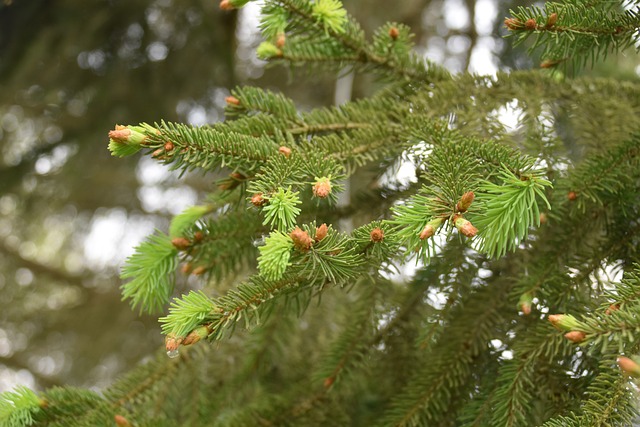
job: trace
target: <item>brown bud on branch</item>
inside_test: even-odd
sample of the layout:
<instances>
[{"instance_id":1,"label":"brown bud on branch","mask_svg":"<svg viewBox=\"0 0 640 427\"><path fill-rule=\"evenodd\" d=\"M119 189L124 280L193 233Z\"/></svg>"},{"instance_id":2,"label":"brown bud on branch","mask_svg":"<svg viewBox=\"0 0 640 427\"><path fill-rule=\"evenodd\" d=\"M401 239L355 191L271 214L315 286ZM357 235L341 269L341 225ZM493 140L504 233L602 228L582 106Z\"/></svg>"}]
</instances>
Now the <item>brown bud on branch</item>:
<instances>
[{"instance_id":1,"label":"brown bud on branch","mask_svg":"<svg viewBox=\"0 0 640 427\"><path fill-rule=\"evenodd\" d=\"M376 227L371 231L370 236L371 241L378 243L384 240L384 231L381 229Z\"/></svg>"},{"instance_id":2,"label":"brown bud on branch","mask_svg":"<svg viewBox=\"0 0 640 427\"><path fill-rule=\"evenodd\" d=\"M183 237L176 237L171 240L172 245L177 249L180 250L184 250L188 249L191 245L191 242L187 239Z\"/></svg>"},{"instance_id":3,"label":"brown bud on branch","mask_svg":"<svg viewBox=\"0 0 640 427\"><path fill-rule=\"evenodd\" d=\"M327 226L324 222L322 225L316 228L315 241L318 242L322 240L326 237L328 233L328 228Z\"/></svg>"},{"instance_id":4,"label":"brown bud on branch","mask_svg":"<svg viewBox=\"0 0 640 427\"><path fill-rule=\"evenodd\" d=\"M567 339L575 343L579 343L583 341L586 337L585 333L581 331L571 331L563 335L567 338Z\"/></svg>"},{"instance_id":5,"label":"brown bud on branch","mask_svg":"<svg viewBox=\"0 0 640 427\"><path fill-rule=\"evenodd\" d=\"M296 249L303 251L307 251L310 249L313 242L308 233L297 226L289 235L293 241Z\"/></svg>"},{"instance_id":6,"label":"brown bud on branch","mask_svg":"<svg viewBox=\"0 0 640 427\"><path fill-rule=\"evenodd\" d=\"M289 158L292 152L292 150L288 147L284 146L280 146L282 147L279 147L278 151L286 157Z\"/></svg>"}]
</instances>

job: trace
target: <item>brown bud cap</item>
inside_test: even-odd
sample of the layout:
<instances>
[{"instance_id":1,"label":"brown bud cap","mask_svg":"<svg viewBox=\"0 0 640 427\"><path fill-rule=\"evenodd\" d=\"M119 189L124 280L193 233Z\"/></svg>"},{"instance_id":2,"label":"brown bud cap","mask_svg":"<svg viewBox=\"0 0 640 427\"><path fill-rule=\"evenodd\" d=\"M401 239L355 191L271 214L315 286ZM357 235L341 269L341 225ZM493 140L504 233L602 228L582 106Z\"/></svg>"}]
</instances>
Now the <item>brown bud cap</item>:
<instances>
[{"instance_id":1,"label":"brown bud cap","mask_svg":"<svg viewBox=\"0 0 640 427\"><path fill-rule=\"evenodd\" d=\"M328 389L329 388L332 386L335 380L335 378L334 376L330 376L325 379L323 383L324 388Z\"/></svg>"},{"instance_id":2,"label":"brown bud cap","mask_svg":"<svg viewBox=\"0 0 640 427\"><path fill-rule=\"evenodd\" d=\"M561 331L572 331L583 327L577 319L571 315L565 314L553 314L548 316L548 319L552 324L555 328Z\"/></svg>"},{"instance_id":3,"label":"brown bud cap","mask_svg":"<svg viewBox=\"0 0 640 427\"><path fill-rule=\"evenodd\" d=\"M331 184L329 178L319 178L313 186L312 191L314 196L320 198L326 198L330 195L331 191Z\"/></svg>"},{"instance_id":4,"label":"brown bud cap","mask_svg":"<svg viewBox=\"0 0 640 427\"><path fill-rule=\"evenodd\" d=\"M229 0L222 0L219 5L220 9L222 10L229 11L234 9L234 7Z\"/></svg>"},{"instance_id":5,"label":"brown bud cap","mask_svg":"<svg viewBox=\"0 0 640 427\"><path fill-rule=\"evenodd\" d=\"M571 332L567 332L564 336L569 340L575 343L579 343L583 341L586 337L585 333L581 331L569 331Z\"/></svg>"},{"instance_id":6,"label":"brown bud cap","mask_svg":"<svg viewBox=\"0 0 640 427\"><path fill-rule=\"evenodd\" d=\"M370 234L370 240L376 243L383 241L384 237L384 232L382 229L378 228L374 228Z\"/></svg>"},{"instance_id":7,"label":"brown bud cap","mask_svg":"<svg viewBox=\"0 0 640 427\"><path fill-rule=\"evenodd\" d=\"M519 300L518 305L520 309L523 313L524 315L528 315L531 313L532 307L533 298L531 293L527 292L525 292L525 293L521 295Z\"/></svg>"},{"instance_id":8,"label":"brown bud cap","mask_svg":"<svg viewBox=\"0 0 640 427\"><path fill-rule=\"evenodd\" d=\"M395 27L391 27L389 30L389 36L394 40L396 40L399 36L399 32L398 28Z\"/></svg>"},{"instance_id":9,"label":"brown bud cap","mask_svg":"<svg viewBox=\"0 0 640 427\"><path fill-rule=\"evenodd\" d=\"M236 105L236 106L240 105L240 100L237 98L233 96L227 96L225 99L226 103L232 105Z\"/></svg>"},{"instance_id":10,"label":"brown bud cap","mask_svg":"<svg viewBox=\"0 0 640 427\"><path fill-rule=\"evenodd\" d=\"M531 18L525 22L525 28L528 30L534 30L538 27L537 26L536 20L535 20Z\"/></svg>"},{"instance_id":11,"label":"brown bud cap","mask_svg":"<svg viewBox=\"0 0 640 427\"><path fill-rule=\"evenodd\" d=\"M540 224L546 224L548 221L548 217L546 213L540 213L539 220Z\"/></svg>"},{"instance_id":12,"label":"brown bud cap","mask_svg":"<svg viewBox=\"0 0 640 427\"><path fill-rule=\"evenodd\" d=\"M420 231L419 238L422 240L432 237L435 233L435 229L432 225L428 224L427 224L421 232Z\"/></svg>"},{"instance_id":13,"label":"brown bud cap","mask_svg":"<svg viewBox=\"0 0 640 427\"><path fill-rule=\"evenodd\" d=\"M547 19L546 27L549 28L553 27L556 24L558 17L557 13L553 13L549 15Z\"/></svg>"},{"instance_id":14,"label":"brown bud cap","mask_svg":"<svg viewBox=\"0 0 640 427\"><path fill-rule=\"evenodd\" d=\"M324 222L322 225L316 228L315 241L318 242L325 238L328 232L328 228L326 224Z\"/></svg>"},{"instance_id":15,"label":"brown bud cap","mask_svg":"<svg viewBox=\"0 0 640 427\"><path fill-rule=\"evenodd\" d=\"M174 149L174 145L171 141L167 141L164 145L164 150L167 152L169 152L173 150Z\"/></svg>"},{"instance_id":16,"label":"brown bud cap","mask_svg":"<svg viewBox=\"0 0 640 427\"><path fill-rule=\"evenodd\" d=\"M297 226L289 235L293 241L296 249L303 251L308 251L312 244L312 240L306 231L304 231Z\"/></svg>"},{"instance_id":17,"label":"brown bud cap","mask_svg":"<svg viewBox=\"0 0 640 427\"><path fill-rule=\"evenodd\" d=\"M187 239L183 237L176 237L171 240L172 245L178 249L179 250L184 250L188 249L191 245L191 242Z\"/></svg>"},{"instance_id":18,"label":"brown bud cap","mask_svg":"<svg viewBox=\"0 0 640 427\"><path fill-rule=\"evenodd\" d=\"M558 60L546 59L540 63L540 68L547 69L552 68L559 64L561 61Z\"/></svg>"},{"instance_id":19,"label":"brown bud cap","mask_svg":"<svg viewBox=\"0 0 640 427\"><path fill-rule=\"evenodd\" d=\"M575 201L578 197L577 193L574 191L570 191L569 193L568 191L567 198L571 201Z\"/></svg>"},{"instance_id":20,"label":"brown bud cap","mask_svg":"<svg viewBox=\"0 0 640 427\"><path fill-rule=\"evenodd\" d=\"M207 337L210 332L209 328L206 326L201 326L191 331L183 340L182 345L186 346L194 344L198 342L202 339Z\"/></svg>"},{"instance_id":21,"label":"brown bud cap","mask_svg":"<svg viewBox=\"0 0 640 427\"><path fill-rule=\"evenodd\" d=\"M280 33L279 35L278 33L277 39L275 44L277 48L283 48L286 42L286 37L284 33Z\"/></svg>"},{"instance_id":22,"label":"brown bud cap","mask_svg":"<svg viewBox=\"0 0 640 427\"><path fill-rule=\"evenodd\" d=\"M195 268L194 268L192 272L193 275L200 275L204 274L207 270L208 269L204 266L199 266Z\"/></svg>"},{"instance_id":23,"label":"brown bud cap","mask_svg":"<svg viewBox=\"0 0 640 427\"><path fill-rule=\"evenodd\" d=\"M617 361L620 368L625 374L635 377L640 377L640 366L637 362L630 358L624 356L620 356Z\"/></svg>"},{"instance_id":24,"label":"brown bud cap","mask_svg":"<svg viewBox=\"0 0 640 427\"><path fill-rule=\"evenodd\" d=\"M190 263L186 263L182 265L181 269L182 273L186 274L190 274L193 268L192 264Z\"/></svg>"},{"instance_id":25,"label":"brown bud cap","mask_svg":"<svg viewBox=\"0 0 640 427\"><path fill-rule=\"evenodd\" d=\"M523 23L517 19L513 18L506 18L504 22L505 26L510 30L515 30L522 29L523 27Z\"/></svg>"},{"instance_id":26,"label":"brown bud cap","mask_svg":"<svg viewBox=\"0 0 640 427\"><path fill-rule=\"evenodd\" d=\"M114 416L114 420L115 422L117 427L130 427L132 426L126 418L120 415L115 414L117 415Z\"/></svg>"},{"instance_id":27,"label":"brown bud cap","mask_svg":"<svg viewBox=\"0 0 640 427\"><path fill-rule=\"evenodd\" d=\"M477 228L473 226L471 222L459 216L454 222L455 225L459 232L469 238L473 237L477 234L478 230Z\"/></svg>"},{"instance_id":28,"label":"brown bud cap","mask_svg":"<svg viewBox=\"0 0 640 427\"><path fill-rule=\"evenodd\" d=\"M605 312L606 315L610 315L611 313L620 309L620 304L616 303L614 303L609 306Z\"/></svg>"},{"instance_id":29,"label":"brown bud cap","mask_svg":"<svg viewBox=\"0 0 640 427\"><path fill-rule=\"evenodd\" d=\"M251 198L251 202L254 206L258 207L262 207L263 206L267 203L267 199L264 198L262 193L255 193Z\"/></svg>"},{"instance_id":30,"label":"brown bud cap","mask_svg":"<svg viewBox=\"0 0 640 427\"><path fill-rule=\"evenodd\" d=\"M165 347L168 352L177 350L178 348L181 344L184 338L180 337L176 337L175 334L168 334L165 338Z\"/></svg>"},{"instance_id":31,"label":"brown bud cap","mask_svg":"<svg viewBox=\"0 0 640 427\"><path fill-rule=\"evenodd\" d=\"M282 147L279 147L278 151L286 157L289 158L292 152L290 148L285 146L280 146Z\"/></svg>"},{"instance_id":32,"label":"brown bud cap","mask_svg":"<svg viewBox=\"0 0 640 427\"><path fill-rule=\"evenodd\" d=\"M203 240L204 236L204 234L200 231L198 231L194 233L194 241L199 242Z\"/></svg>"},{"instance_id":33,"label":"brown bud cap","mask_svg":"<svg viewBox=\"0 0 640 427\"><path fill-rule=\"evenodd\" d=\"M228 176L233 179L237 181L242 181L246 179L246 176L241 173L237 172L233 172Z\"/></svg>"},{"instance_id":34,"label":"brown bud cap","mask_svg":"<svg viewBox=\"0 0 640 427\"><path fill-rule=\"evenodd\" d=\"M158 148L152 153L152 157L161 159L163 158L162 156L165 152L166 151L162 148Z\"/></svg>"},{"instance_id":35,"label":"brown bud cap","mask_svg":"<svg viewBox=\"0 0 640 427\"><path fill-rule=\"evenodd\" d=\"M117 142L124 143L128 142L129 138L132 133L131 129L125 128L121 127L123 126L116 126L116 130L113 130L109 131L108 135L110 139Z\"/></svg>"},{"instance_id":36,"label":"brown bud cap","mask_svg":"<svg viewBox=\"0 0 640 427\"><path fill-rule=\"evenodd\" d=\"M475 196L474 192L470 191L465 193L464 193L459 201L456 206L456 210L459 212L466 212L469 208L473 201L475 197Z\"/></svg>"}]
</instances>

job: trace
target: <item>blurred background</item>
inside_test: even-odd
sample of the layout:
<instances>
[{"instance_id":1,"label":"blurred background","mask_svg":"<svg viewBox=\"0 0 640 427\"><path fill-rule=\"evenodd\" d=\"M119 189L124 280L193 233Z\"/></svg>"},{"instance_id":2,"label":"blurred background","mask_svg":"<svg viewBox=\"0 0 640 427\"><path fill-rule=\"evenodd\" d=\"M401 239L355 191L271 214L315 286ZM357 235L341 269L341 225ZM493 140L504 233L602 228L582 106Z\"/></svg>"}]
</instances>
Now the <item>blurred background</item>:
<instances>
[{"instance_id":1,"label":"blurred background","mask_svg":"<svg viewBox=\"0 0 640 427\"><path fill-rule=\"evenodd\" d=\"M169 120L201 125L223 120L224 99L235 85L248 84L279 90L292 97L303 110L369 94L375 85L364 75L336 83L336 75L309 76L308 72L268 66L254 56L259 41L259 6L252 2L240 11L220 12L216 0L5 0L0 6L0 393L21 384L36 389L65 384L100 389L164 345L156 317L140 315L120 300L118 269L136 245L156 228L166 231L172 215L203 199L217 177L194 174L179 180L177 174L145 157L115 159L107 151L107 132L116 125ZM345 7L358 19L369 34L386 21L404 22L414 28L417 53L455 71L494 74L497 70L536 68L539 62L522 48L512 48L502 27L509 8L526 3L495 0L401 0L344 0ZM640 70L635 53L617 57L587 72L637 80Z\"/></svg>"}]
</instances>

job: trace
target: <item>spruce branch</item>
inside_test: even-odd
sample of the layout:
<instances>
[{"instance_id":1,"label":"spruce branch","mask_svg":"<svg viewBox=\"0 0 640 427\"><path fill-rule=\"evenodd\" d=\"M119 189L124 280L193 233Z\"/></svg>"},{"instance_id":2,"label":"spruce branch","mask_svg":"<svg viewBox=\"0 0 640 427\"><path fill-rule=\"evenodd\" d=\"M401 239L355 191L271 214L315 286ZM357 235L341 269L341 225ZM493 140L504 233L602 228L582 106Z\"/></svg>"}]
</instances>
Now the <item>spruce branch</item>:
<instances>
[{"instance_id":1,"label":"spruce branch","mask_svg":"<svg viewBox=\"0 0 640 427\"><path fill-rule=\"evenodd\" d=\"M544 59L540 67L550 68L569 60L576 65L585 65L589 59L592 63L605 58L609 52L621 50L634 46L638 40L638 28L640 28L640 11L637 7L623 12L618 12L612 9L610 4L601 3L595 6L579 2L574 3L568 2L560 3L548 2L543 9L536 7L520 7L515 11L511 11L512 18L505 20L505 24L515 38L515 45L520 44L530 37L536 37L531 50L540 46L544 48L542 55Z\"/></svg>"},{"instance_id":2,"label":"spruce branch","mask_svg":"<svg viewBox=\"0 0 640 427\"><path fill-rule=\"evenodd\" d=\"M405 79L423 82L430 82L449 78L448 72L432 64L425 65L423 61L418 59L407 49L396 51L395 57L387 55L378 55L375 48L368 46L364 39L364 35L358 24L349 16L343 24L337 24L337 20L332 16L329 21L338 25L325 25L327 21L324 13L319 14L316 6L309 2L302 0L278 0L273 3L279 5L287 11L291 20L289 26L294 32L302 28L306 29L305 36L309 42L303 40L299 43L288 41L281 55L273 55L274 60L280 58L291 63L329 62L336 62L337 68L343 68L345 64L361 65L366 69L374 71L379 70ZM274 19L275 27L281 28L281 19ZM268 29L265 35L269 37L275 30ZM408 37L396 43L408 43ZM406 53L401 60L397 60L401 53ZM269 20L263 19L263 26L267 25ZM335 0L326 0L335 4Z\"/></svg>"},{"instance_id":3,"label":"spruce branch","mask_svg":"<svg viewBox=\"0 0 640 427\"><path fill-rule=\"evenodd\" d=\"M259 247L260 255L258 259L258 266L261 275L271 280L278 280L282 278L286 269L290 264L289 260L291 255L291 250L294 244L292 238L280 231L272 231L265 241L264 245Z\"/></svg>"},{"instance_id":4,"label":"spruce branch","mask_svg":"<svg viewBox=\"0 0 640 427\"><path fill-rule=\"evenodd\" d=\"M173 300L169 309L170 315L158 319L162 326L163 333L172 335L178 338L186 337L188 333L195 329L197 326L215 321L219 314L220 310L213 301L200 291L190 291L189 293Z\"/></svg>"},{"instance_id":5,"label":"spruce branch","mask_svg":"<svg viewBox=\"0 0 640 427\"><path fill-rule=\"evenodd\" d=\"M491 332L492 326L499 321L500 306L505 303L501 296L506 290L506 286L502 284L490 287L485 287L469 295L468 298L480 298L488 304L474 305L472 310L463 316L453 320L449 328L449 333L445 330L438 344L433 348L438 348L438 352L432 354L433 358L426 358L430 362L424 365L400 394L394 397L379 425L386 425L402 426L434 424L440 420L453 396L451 390L465 385L471 372L470 364L478 355ZM489 294L493 295L485 299Z\"/></svg>"},{"instance_id":6,"label":"spruce branch","mask_svg":"<svg viewBox=\"0 0 640 427\"><path fill-rule=\"evenodd\" d=\"M34 424L34 417L37 418L40 411L46 405L46 401L42 400L37 394L26 387L22 386L16 388L12 391L7 391L0 394L0 426L5 427L30 426Z\"/></svg>"},{"instance_id":7,"label":"spruce branch","mask_svg":"<svg viewBox=\"0 0 640 427\"><path fill-rule=\"evenodd\" d=\"M141 311L150 312L159 311L168 301L174 286L174 272L177 265L177 250L168 236L158 231L157 234L152 235L135 249L135 253L128 258L120 276L123 280L130 279L130 281L122 285L122 298L131 300L132 308L140 307Z\"/></svg>"},{"instance_id":8,"label":"spruce branch","mask_svg":"<svg viewBox=\"0 0 640 427\"><path fill-rule=\"evenodd\" d=\"M289 189L284 190L281 186L275 193L269 196L263 196L269 202L262 210L265 217L263 224L273 227L281 232L291 229L295 224L296 218L301 211L297 206L302 203L298 196L298 192L294 192Z\"/></svg>"},{"instance_id":9,"label":"spruce branch","mask_svg":"<svg viewBox=\"0 0 640 427\"><path fill-rule=\"evenodd\" d=\"M250 170L265 161L271 156L277 154L277 146L270 138L249 136L233 131L224 123L214 125L210 127L196 127L163 121L153 127L143 124L144 130L144 141L139 147L143 146L151 149L154 156L168 164L173 163L173 169L189 170L198 167L209 171L213 171L223 167L241 170Z\"/></svg>"},{"instance_id":10,"label":"spruce branch","mask_svg":"<svg viewBox=\"0 0 640 427\"><path fill-rule=\"evenodd\" d=\"M209 213L215 208L211 205L198 205L186 208L184 211L174 217L171 222L169 230L169 235L172 237L176 237L181 236L197 222L200 218Z\"/></svg>"},{"instance_id":11,"label":"spruce branch","mask_svg":"<svg viewBox=\"0 0 640 427\"><path fill-rule=\"evenodd\" d=\"M480 231L479 249L492 257L501 257L508 251L513 251L528 233L529 228L533 225L540 226L540 212L536 198L539 198L546 203L548 209L551 208L544 192L544 188L550 186L550 182L543 178L541 172L532 172L520 179L504 167L499 173L502 185L487 182L481 186L478 198L479 203L486 205L482 215L475 218L474 222Z\"/></svg>"},{"instance_id":12,"label":"spruce branch","mask_svg":"<svg viewBox=\"0 0 640 427\"><path fill-rule=\"evenodd\" d=\"M255 114L267 114L294 123L299 121L299 114L293 102L288 98L281 94L277 94L271 91L253 87L237 87L232 92L234 102L227 102L227 108L224 110L228 118L232 118L236 116L241 116Z\"/></svg>"},{"instance_id":13,"label":"spruce branch","mask_svg":"<svg viewBox=\"0 0 640 427\"><path fill-rule=\"evenodd\" d=\"M593 426L602 427L614 425L626 426L633 424L639 414L637 404L637 396L629 386L629 380L621 374L615 363L615 356L607 355L601 359L599 366L599 374L589 385L584 402L581 407L581 413L573 413L568 416L560 416L545 423L542 427L562 427L570 425L581 426Z\"/></svg>"}]
</instances>

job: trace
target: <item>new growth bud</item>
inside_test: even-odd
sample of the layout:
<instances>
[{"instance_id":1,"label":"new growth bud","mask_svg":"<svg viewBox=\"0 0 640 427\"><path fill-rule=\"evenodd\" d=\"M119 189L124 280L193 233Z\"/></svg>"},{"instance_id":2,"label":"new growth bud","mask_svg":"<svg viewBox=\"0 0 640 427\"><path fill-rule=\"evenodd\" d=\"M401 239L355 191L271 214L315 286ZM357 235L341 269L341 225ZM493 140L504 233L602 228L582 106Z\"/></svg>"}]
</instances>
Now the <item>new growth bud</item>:
<instances>
[{"instance_id":1,"label":"new growth bud","mask_svg":"<svg viewBox=\"0 0 640 427\"><path fill-rule=\"evenodd\" d=\"M280 146L278 150L278 151L286 157L289 158L292 152L292 150L288 147L284 146Z\"/></svg>"},{"instance_id":2,"label":"new growth bud","mask_svg":"<svg viewBox=\"0 0 640 427\"><path fill-rule=\"evenodd\" d=\"M116 125L114 130L109 131L108 135L111 142L115 142L123 144L139 145L143 143L148 137L143 133L145 129L141 126L126 126Z\"/></svg>"},{"instance_id":3,"label":"new growth bud","mask_svg":"<svg viewBox=\"0 0 640 427\"><path fill-rule=\"evenodd\" d=\"M435 218L430 220L420 233L419 237L422 241L431 237L436 233L437 229L441 226L443 222L443 218Z\"/></svg>"},{"instance_id":4,"label":"new growth bud","mask_svg":"<svg viewBox=\"0 0 640 427\"><path fill-rule=\"evenodd\" d=\"M578 197L577 193L575 191L571 191L567 193L567 198L571 201L575 201Z\"/></svg>"},{"instance_id":5,"label":"new growth bud","mask_svg":"<svg viewBox=\"0 0 640 427\"><path fill-rule=\"evenodd\" d=\"M505 26L510 30L515 30L522 29L524 25L523 24L522 22L517 19L513 18L506 18L504 22Z\"/></svg>"},{"instance_id":6,"label":"new growth bud","mask_svg":"<svg viewBox=\"0 0 640 427\"><path fill-rule=\"evenodd\" d=\"M540 68L547 69L555 67L557 65L561 62L560 60L546 59L542 61L540 65Z\"/></svg>"},{"instance_id":7,"label":"new growth bud","mask_svg":"<svg viewBox=\"0 0 640 427\"><path fill-rule=\"evenodd\" d=\"M548 316L548 319L556 329L563 331L571 331L580 329L583 327L580 323L576 318L571 315L563 314L553 314Z\"/></svg>"},{"instance_id":8,"label":"new growth bud","mask_svg":"<svg viewBox=\"0 0 640 427\"><path fill-rule=\"evenodd\" d=\"M537 24L535 20L531 18L532 19L528 19L525 23L525 28L528 30L534 30L537 28Z\"/></svg>"},{"instance_id":9,"label":"new growth bud","mask_svg":"<svg viewBox=\"0 0 640 427\"><path fill-rule=\"evenodd\" d=\"M326 224L324 222L322 225L316 228L315 241L318 242L322 240L326 237L328 232L328 228Z\"/></svg>"},{"instance_id":10,"label":"new growth bud","mask_svg":"<svg viewBox=\"0 0 640 427\"><path fill-rule=\"evenodd\" d=\"M225 100L227 104L232 105L239 106L240 104L240 100L234 96L231 95L226 97Z\"/></svg>"},{"instance_id":11,"label":"new growth bud","mask_svg":"<svg viewBox=\"0 0 640 427\"><path fill-rule=\"evenodd\" d=\"M280 33L277 37L276 42L275 44L277 48L282 49L284 46L286 42L286 36L284 33Z\"/></svg>"},{"instance_id":12,"label":"new growth bud","mask_svg":"<svg viewBox=\"0 0 640 427\"><path fill-rule=\"evenodd\" d=\"M470 238L474 237L477 234L478 230L477 228L473 226L471 222L467 220L462 217L458 217L454 222L454 224L460 233Z\"/></svg>"},{"instance_id":13,"label":"new growth bud","mask_svg":"<svg viewBox=\"0 0 640 427\"><path fill-rule=\"evenodd\" d=\"M191 245L191 242L187 239L183 237L176 237L171 240L172 245L177 249L180 250L184 250L188 249Z\"/></svg>"},{"instance_id":14,"label":"new growth bud","mask_svg":"<svg viewBox=\"0 0 640 427\"><path fill-rule=\"evenodd\" d=\"M330 179L325 177L320 178L316 178L316 181L312 189L314 196L320 198L326 198L330 195L331 191L331 186Z\"/></svg>"},{"instance_id":15,"label":"new growth bud","mask_svg":"<svg viewBox=\"0 0 640 427\"><path fill-rule=\"evenodd\" d=\"M233 10L234 8L231 4L229 0L222 0L219 5L220 9L226 11Z\"/></svg>"},{"instance_id":16,"label":"new growth bud","mask_svg":"<svg viewBox=\"0 0 640 427\"><path fill-rule=\"evenodd\" d=\"M624 356L620 356L617 361L618 364L621 370L626 374L633 377L638 378L640 377L640 365L634 360L630 358Z\"/></svg>"},{"instance_id":17,"label":"new growth bud","mask_svg":"<svg viewBox=\"0 0 640 427\"><path fill-rule=\"evenodd\" d=\"M262 207L263 206L267 203L267 199L264 198L262 193L255 193L251 198L251 202L254 206L258 207Z\"/></svg>"},{"instance_id":18,"label":"new growth bud","mask_svg":"<svg viewBox=\"0 0 640 427\"><path fill-rule=\"evenodd\" d=\"M585 333L581 331L569 331L571 332L567 332L564 336L569 340L575 343L579 343L583 341L586 337Z\"/></svg>"},{"instance_id":19,"label":"new growth bud","mask_svg":"<svg viewBox=\"0 0 640 427\"><path fill-rule=\"evenodd\" d=\"M302 251L308 251L310 248L313 242L308 233L304 231L297 226L289 235L294 243L295 248Z\"/></svg>"},{"instance_id":20,"label":"new growth bud","mask_svg":"<svg viewBox=\"0 0 640 427\"><path fill-rule=\"evenodd\" d=\"M469 208L473 201L475 197L475 196L474 192L470 191L465 193L464 193L460 200L459 201L456 206L456 211L459 212L466 212Z\"/></svg>"},{"instance_id":21,"label":"new growth bud","mask_svg":"<svg viewBox=\"0 0 640 427\"><path fill-rule=\"evenodd\" d=\"M391 27L389 30L389 35L393 40L397 40L397 39L399 36L399 31L397 27Z\"/></svg>"},{"instance_id":22,"label":"new growth bud","mask_svg":"<svg viewBox=\"0 0 640 427\"><path fill-rule=\"evenodd\" d=\"M522 294L519 300L518 305L519 309L523 312L524 315L528 315L531 313L533 298L531 294L532 293L527 292L523 294Z\"/></svg>"},{"instance_id":23,"label":"new growth bud","mask_svg":"<svg viewBox=\"0 0 640 427\"><path fill-rule=\"evenodd\" d=\"M549 28L553 27L556 24L558 17L557 13L553 13L551 14L550 14L547 20L546 27Z\"/></svg>"},{"instance_id":24,"label":"new growth bud","mask_svg":"<svg viewBox=\"0 0 640 427\"><path fill-rule=\"evenodd\" d=\"M268 59L282 56L282 50L272 43L266 41L261 43L258 47L256 51L257 56L261 59Z\"/></svg>"},{"instance_id":25,"label":"new growth bud","mask_svg":"<svg viewBox=\"0 0 640 427\"><path fill-rule=\"evenodd\" d=\"M335 376L331 376L326 378L325 379L323 383L324 388L328 389L329 388L332 386L335 380Z\"/></svg>"},{"instance_id":26,"label":"new growth bud","mask_svg":"<svg viewBox=\"0 0 640 427\"><path fill-rule=\"evenodd\" d=\"M183 340L182 345L186 346L191 345L196 343L202 339L206 338L211 332L208 326L200 326L189 333Z\"/></svg>"},{"instance_id":27,"label":"new growth bud","mask_svg":"<svg viewBox=\"0 0 640 427\"><path fill-rule=\"evenodd\" d=\"M177 350L181 344L184 338L180 337L176 337L175 334L171 333L165 337L165 349L169 352L173 352Z\"/></svg>"},{"instance_id":28,"label":"new growth bud","mask_svg":"<svg viewBox=\"0 0 640 427\"><path fill-rule=\"evenodd\" d=\"M228 11L228 10L232 10L236 8L240 8L244 6L250 0L222 0L219 5L220 9Z\"/></svg>"},{"instance_id":29,"label":"new growth bud","mask_svg":"<svg viewBox=\"0 0 640 427\"><path fill-rule=\"evenodd\" d=\"M201 265L193 269L192 274L195 275L200 275L204 274L207 270L207 268L206 267Z\"/></svg>"},{"instance_id":30,"label":"new growth bud","mask_svg":"<svg viewBox=\"0 0 640 427\"><path fill-rule=\"evenodd\" d=\"M116 414L114 417L114 420L117 427L130 427L132 426L126 418L120 415Z\"/></svg>"},{"instance_id":31,"label":"new growth bud","mask_svg":"<svg viewBox=\"0 0 640 427\"><path fill-rule=\"evenodd\" d=\"M606 315L610 315L615 311L619 310L620 308L620 304L618 303L613 303L615 304L611 304L606 310L605 313Z\"/></svg>"},{"instance_id":32,"label":"new growth bud","mask_svg":"<svg viewBox=\"0 0 640 427\"><path fill-rule=\"evenodd\" d=\"M370 238L372 242L378 243L384 240L384 232L382 229L378 228L374 228L371 232L370 234Z\"/></svg>"}]
</instances>

